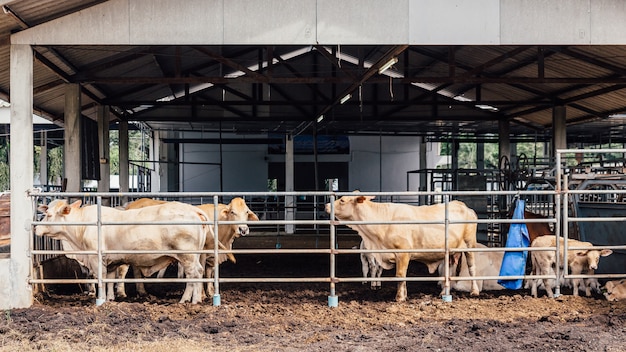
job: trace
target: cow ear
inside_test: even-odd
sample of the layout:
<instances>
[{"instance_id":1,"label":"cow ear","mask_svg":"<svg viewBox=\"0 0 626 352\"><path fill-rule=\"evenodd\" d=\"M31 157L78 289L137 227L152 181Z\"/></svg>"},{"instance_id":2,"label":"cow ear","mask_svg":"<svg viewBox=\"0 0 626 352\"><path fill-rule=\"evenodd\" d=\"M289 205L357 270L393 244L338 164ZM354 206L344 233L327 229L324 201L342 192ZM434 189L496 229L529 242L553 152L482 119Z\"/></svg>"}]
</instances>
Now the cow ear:
<instances>
[{"instance_id":1,"label":"cow ear","mask_svg":"<svg viewBox=\"0 0 626 352\"><path fill-rule=\"evenodd\" d=\"M258 217L253 211L249 210L248 211L248 221L259 221L259 219Z\"/></svg>"},{"instance_id":2,"label":"cow ear","mask_svg":"<svg viewBox=\"0 0 626 352\"><path fill-rule=\"evenodd\" d=\"M356 202L357 203L362 203L366 201L367 197L363 196L358 196L358 198L357 196L355 200Z\"/></svg>"},{"instance_id":3,"label":"cow ear","mask_svg":"<svg viewBox=\"0 0 626 352\"><path fill-rule=\"evenodd\" d=\"M48 205L39 205L37 209L41 212L44 213L48 210Z\"/></svg>"},{"instance_id":4,"label":"cow ear","mask_svg":"<svg viewBox=\"0 0 626 352\"><path fill-rule=\"evenodd\" d=\"M608 249L603 249L602 251L601 249L600 255L604 257L611 255L613 252L612 250Z\"/></svg>"},{"instance_id":5,"label":"cow ear","mask_svg":"<svg viewBox=\"0 0 626 352\"><path fill-rule=\"evenodd\" d=\"M67 215L71 213L71 211L72 207L69 205L63 205L59 210L59 214L62 215Z\"/></svg>"},{"instance_id":6,"label":"cow ear","mask_svg":"<svg viewBox=\"0 0 626 352\"><path fill-rule=\"evenodd\" d=\"M227 218L229 214L230 210L230 209L228 206L227 208L223 208L219 210L218 215L221 218Z\"/></svg>"},{"instance_id":7,"label":"cow ear","mask_svg":"<svg viewBox=\"0 0 626 352\"><path fill-rule=\"evenodd\" d=\"M82 202L81 200L78 200L74 202L70 205L72 208L79 208L81 206Z\"/></svg>"},{"instance_id":8,"label":"cow ear","mask_svg":"<svg viewBox=\"0 0 626 352\"><path fill-rule=\"evenodd\" d=\"M582 256L586 256L588 252L588 250L578 250L580 251L576 251L576 255L582 257Z\"/></svg>"}]
</instances>

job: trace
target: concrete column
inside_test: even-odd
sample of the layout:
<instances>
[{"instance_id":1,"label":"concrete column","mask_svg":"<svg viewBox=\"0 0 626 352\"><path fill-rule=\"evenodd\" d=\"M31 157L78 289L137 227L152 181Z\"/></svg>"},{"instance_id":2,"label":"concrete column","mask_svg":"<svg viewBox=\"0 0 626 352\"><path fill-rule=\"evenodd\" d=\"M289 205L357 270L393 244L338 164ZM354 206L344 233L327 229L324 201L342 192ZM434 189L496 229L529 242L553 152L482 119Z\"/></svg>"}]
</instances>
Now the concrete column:
<instances>
[{"instance_id":1,"label":"concrete column","mask_svg":"<svg viewBox=\"0 0 626 352\"><path fill-rule=\"evenodd\" d=\"M65 91L65 102L64 123L65 127L64 168L64 177L67 179L66 192L77 192L81 191L81 127L81 112L80 85L74 83L66 84Z\"/></svg>"},{"instance_id":2,"label":"concrete column","mask_svg":"<svg viewBox=\"0 0 626 352\"><path fill-rule=\"evenodd\" d=\"M41 186L46 186L48 183L48 170L47 165L48 167L47 148L47 132L43 129L40 133L40 155L39 162L40 174L39 178Z\"/></svg>"},{"instance_id":3,"label":"concrete column","mask_svg":"<svg viewBox=\"0 0 626 352\"><path fill-rule=\"evenodd\" d=\"M294 191L294 154L293 135L286 135L285 162L285 191L290 192ZM295 220L295 196L285 196L285 220ZM295 225L285 225L285 232L288 234L293 234L295 231Z\"/></svg>"},{"instance_id":4,"label":"concrete column","mask_svg":"<svg viewBox=\"0 0 626 352\"><path fill-rule=\"evenodd\" d=\"M510 160L511 155L510 132L510 126L508 121L501 119L499 122L499 155L498 160L505 156Z\"/></svg>"},{"instance_id":5,"label":"concrete column","mask_svg":"<svg viewBox=\"0 0 626 352\"><path fill-rule=\"evenodd\" d=\"M553 130L552 147L551 156L555 158L557 149L567 149L566 126L566 106L555 106L553 109Z\"/></svg>"},{"instance_id":6,"label":"concrete column","mask_svg":"<svg viewBox=\"0 0 626 352\"><path fill-rule=\"evenodd\" d=\"M155 162L150 164L152 169L151 174L151 192L160 192L160 176L161 164L155 161L161 160L160 159L161 144L160 131L153 131L152 136L152 146L150 149L150 154L149 159Z\"/></svg>"},{"instance_id":7,"label":"concrete column","mask_svg":"<svg viewBox=\"0 0 626 352\"><path fill-rule=\"evenodd\" d=\"M33 188L33 152L33 122L32 118L33 110L33 54L30 45L10 45L10 88L11 94L10 121L11 139L10 158L11 207L10 211L11 229L11 251L9 259L0 259L0 309L25 308L30 307L33 303L32 287L28 282L32 266L29 253L30 249L30 239L32 235L30 224L33 212L32 200L27 195L28 190Z\"/></svg>"},{"instance_id":8,"label":"concrete column","mask_svg":"<svg viewBox=\"0 0 626 352\"><path fill-rule=\"evenodd\" d=\"M98 133L100 168L100 179L98 182L98 192L110 192L110 150L109 146L110 142L109 132L109 115L110 111L109 106L104 106L102 105L97 107Z\"/></svg>"},{"instance_id":9,"label":"concrete column","mask_svg":"<svg viewBox=\"0 0 626 352\"><path fill-rule=\"evenodd\" d=\"M128 121L122 120L119 124L119 184L120 188L119 189L120 192L129 192L129 160L128 127ZM126 202L125 198L123 201Z\"/></svg>"}]
</instances>

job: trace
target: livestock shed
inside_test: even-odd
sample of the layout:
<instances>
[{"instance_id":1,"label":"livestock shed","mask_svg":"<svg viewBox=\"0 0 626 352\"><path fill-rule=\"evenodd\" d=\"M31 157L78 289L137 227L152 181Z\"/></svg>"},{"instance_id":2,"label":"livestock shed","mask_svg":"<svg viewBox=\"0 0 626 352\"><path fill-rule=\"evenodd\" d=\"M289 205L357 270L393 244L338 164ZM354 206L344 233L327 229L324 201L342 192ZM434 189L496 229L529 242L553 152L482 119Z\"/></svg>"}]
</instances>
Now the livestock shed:
<instances>
[{"instance_id":1,"label":"livestock shed","mask_svg":"<svg viewBox=\"0 0 626 352\"><path fill-rule=\"evenodd\" d=\"M0 258L0 308L28 307L33 303L30 249L33 217L33 164L33 144L45 149L60 145L64 146L64 192L82 192L84 180L98 180L97 192L111 192L109 130L119 130L119 191L173 192L267 193L269 185L283 192L347 191L358 188L365 192L442 191L511 191L532 177L543 176L558 181L558 150L619 145L625 143L626 83L626 3L616 0L555 2L544 0L419 1L415 0L378 1L284 0L250 1L99 0L93 1L3 0L0 18L0 97L11 103L11 208L11 256ZM140 161L141 187L129 185L130 170L138 161L129 159L128 131L136 127L150 135L149 158ZM462 170L455 152L462 143L476 144L475 171ZM33 112L63 128L63 136L33 133ZM521 142L545 143L545 153L524 159L514 149ZM448 170L437 170L438 142L451 146ZM499 210L494 198L472 199L488 218ZM282 219L294 220L295 194L284 193ZM498 165L485 165L484 144L498 145ZM313 203L313 213L322 213L320 203ZM40 164L46 169L45 151ZM286 223L284 232L294 232Z\"/></svg>"}]
</instances>

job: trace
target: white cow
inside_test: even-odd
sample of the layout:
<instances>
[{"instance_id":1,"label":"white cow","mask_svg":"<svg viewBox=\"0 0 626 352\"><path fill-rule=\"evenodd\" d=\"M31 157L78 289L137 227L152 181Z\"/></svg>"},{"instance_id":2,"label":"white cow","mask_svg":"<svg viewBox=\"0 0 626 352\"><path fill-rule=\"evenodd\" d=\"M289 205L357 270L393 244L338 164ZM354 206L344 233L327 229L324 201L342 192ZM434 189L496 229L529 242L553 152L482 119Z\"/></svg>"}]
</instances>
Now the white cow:
<instances>
[{"instance_id":1,"label":"white cow","mask_svg":"<svg viewBox=\"0 0 626 352\"><path fill-rule=\"evenodd\" d=\"M446 212L444 204L424 206L417 206L395 203L378 203L372 202L373 196L364 196L355 191L355 196L343 196L334 202L334 214L337 219L343 221L444 221ZM358 224L348 226L357 231L365 243L365 247L371 249L443 249L445 245L445 224ZM471 249L476 245L476 239L477 217L475 212L460 201L453 201L448 204L448 213L450 221L466 221L466 223L453 223L448 226L450 248L458 248L463 244ZM430 272L434 273L438 266L440 261L444 259L444 253L438 252L412 253L398 252L372 253L380 265L388 270L396 266L396 277L406 278L409 261L415 260L426 264ZM407 296L406 281L399 281L396 297L396 301L405 301ZM474 254L467 251L466 256L471 276L475 276ZM471 294L478 295L479 291L477 283L473 279ZM331 214L331 204L327 203L326 212Z\"/></svg>"},{"instance_id":2,"label":"white cow","mask_svg":"<svg viewBox=\"0 0 626 352\"><path fill-rule=\"evenodd\" d=\"M250 231L248 225L244 222L251 221L258 221L259 219L255 213L249 209L244 199L237 197L232 199L228 205L222 204L218 204L218 221L240 221L243 223L237 224L218 224L218 245L220 249L226 249L231 250L234 240L241 236L246 236ZM167 201L146 198L142 198L128 204L126 209L138 209L150 206L167 203ZM201 256L207 259L201 261L205 267L204 273L206 278L214 278L214 256L210 254ZM214 204L204 204L196 206L207 214L209 221L213 221L215 212ZM234 264L236 262L235 257L230 253L226 254L220 254L218 260L218 265L227 260L231 260ZM214 295L214 285L207 283L207 295ZM136 285L138 293L146 292L143 284L139 282ZM205 249L213 249L213 238L209 239L211 243L205 243ZM178 277L183 278L183 272L179 265ZM163 277L165 270L161 270L157 277Z\"/></svg>"},{"instance_id":3,"label":"white cow","mask_svg":"<svg viewBox=\"0 0 626 352\"><path fill-rule=\"evenodd\" d=\"M248 225L244 222L253 221L259 221L258 217L247 205L244 199L237 197L232 199L228 205L218 204L217 215L218 213L218 221L239 221L243 223L231 224L218 224L218 241L224 245L226 249L231 250L234 240L239 237L248 235L250 231ZM214 255L209 254L203 262L205 266L205 278L214 278ZM215 209L213 204L204 204L196 206L201 209L209 216L210 220L214 220ZM218 257L217 265L221 264L229 258L233 263L237 262L232 254L220 254ZM206 284L207 295L212 296L214 293L214 285L209 282ZM214 248L213 244L206 243L205 249Z\"/></svg>"},{"instance_id":4,"label":"white cow","mask_svg":"<svg viewBox=\"0 0 626 352\"><path fill-rule=\"evenodd\" d=\"M88 255L78 254L67 254L66 257L75 260L81 267L83 271L89 275L93 275L93 272L90 271L86 265L87 260L88 262L89 257ZM108 297L117 295L119 297L126 297L125 291L124 287L123 282L117 284L115 293L113 292L114 288L114 283L107 283L107 295ZM129 268L128 265L120 265L116 270L116 278L124 278L126 275ZM71 243L66 240L61 240L61 246L64 251L74 251L79 249L74 248ZM87 294L90 296L96 296L96 289L95 284L89 284Z\"/></svg>"},{"instance_id":5,"label":"white cow","mask_svg":"<svg viewBox=\"0 0 626 352\"><path fill-rule=\"evenodd\" d=\"M591 249L568 249L567 262L569 268L572 275L589 274L593 274L598 267L600 257L612 254L612 251L608 249L599 250ZM554 268L556 264L556 258L555 251L531 251L532 270L534 275L554 275ZM538 236L531 244L531 247L556 247L556 236L552 235ZM593 247L593 243L579 241L572 239L568 239L568 247ZM543 279L545 289L549 297L553 297L552 286L555 280L549 279ZM564 239L559 237L560 266L563 267L564 259ZM582 279L572 279L573 295L577 296ZM533 297L537 297L537 280L531 280L531 293ZM592 295L588 286L586 292L587 296Z\"/></svg>"},{"instance_id":6,"label":"white cow","mask_svg":"<svg viewBox=\"0 0 626 352\"><path fill-rule=\"evenodd\" d=\"M201 209L182 203L172 202L158 206L122 211L107 207L101 207L101 218L103 222L144 222L148 224L126 225L102 225L103 250L203 250L207 237L213 238L211 226L198 224L170 225L149 225L148 223L165 221L190 222L206 221L208 217ZM45 215L41 223L36 226L35 233L39 236L45 236L70 242L73 248L80 250L96 250L98 246L98 230L96 226L81 226L46 224L46 222L97 222L97 206L93 205L80 208L81 201L76 201L70 205L64 200L54 200L48 205L38 207ZM129 264L141 271L144 276L149 276L167 266L174 261L180 262L184 268L186 277L191 278L202 278L202 268L199 253L133 254L119 254L111 253L104 255L102 265L102 275L112 278L116 267L122 264ZM202 283L188 283L180 302L199 303L202 299ZM84 264L93 272L98 272L98 257L92 254ZM116 297L107 295L107 300L112 300Z\"/></svg>"},{"instance_id":7,"label":"white cow","mask_svg":"<svg viewBox=\"0 0 626 352\"><path fill-rule=\"evenodd\" d=\"M618 301L626 299L626 279L617 280L609 281L605 284L604 288L605 290L604 295L608 301Z\"/></svg>"},{"instance_id":8,"label":"white cow","mask_svg":"<svg viewBox=\"0 0 626 352\"><path fill-rule=\"evenodd\" d=\"M488 251L484 252L474 252L474 256L476 267L476 276L498 276L504 255L504 251ZM467 263L463 259L462 252L456 252L450 255L450 264L449 268L450 276L469 277L469 269ZM476 280L480 291L486 291L501 290L505 288L497 283L498 279L492 279L488 280ZM471 282L466 280L451 281L451 289L463 292L471 292ZM438 276L444 276L444 261L441 261L438 268ZM487 248L484 244L477 243L475 248Z\"/></svg>"}]
</instances>

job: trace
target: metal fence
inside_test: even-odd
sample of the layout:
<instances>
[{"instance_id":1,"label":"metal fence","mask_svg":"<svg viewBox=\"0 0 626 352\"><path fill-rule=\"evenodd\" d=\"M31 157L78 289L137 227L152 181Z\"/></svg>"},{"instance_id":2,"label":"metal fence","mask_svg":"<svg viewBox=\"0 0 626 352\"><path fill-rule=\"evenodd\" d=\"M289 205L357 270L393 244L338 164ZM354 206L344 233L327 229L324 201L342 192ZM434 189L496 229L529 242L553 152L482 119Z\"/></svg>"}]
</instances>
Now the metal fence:
<instances>
[{"instance_id":1,"label":"metal fence","mask_svg":"<svg viewBox=\"0 0 626 352\"><path fill-rule=\"evenodd\" d=\"M355 195L351 192L270 192L165 193L32 193L34 206L58 198L82 198L86 204L102 204L102 199L147 197L171 200L186 200L191 203L224 200L237 196L245 197L252 209L257 199L265 200L275 196L277 204L290 197L302 197L311 201L313 207L309 213L303 213L293 219L285 220L284 216L265 214L259 222L248 222L256 229L283 229L291 225L296 229L292 236L304 236L312 234L297 229L314 229L316 236L327 237L329 246L325 248L277 249L239 249L209 251L204 253L263 254L279 255L304 253L328 255L330 266L328 277L221 277L216 266L215 279L175 279L171 278L157 279L153 278L133 279L107 279L98 275L93 279L62 279L38 278L33 274L31 283L96 283L101 286L109 282L211 282L216 289L212 304L219 305L219 283L288 282L320 282L329 284L328 306L336 306L338 301L335 288L336 284L367 281L395 282L402 281L440 281L444 283L445 292L444 297L450 297L449 281L473 279L469 277L452 276L446 265L443 276L366 278L362 277L337 277L337 256L362 253L415 253L434 252L441 253L446 264L451 254L458 252L479 252L502 251L502 248L453 248L390 250L364 250L349 248L339 248L337 240L348 225L369 224L412 224L417 226L425 224L443 224L448 237L447 225L455 222L449 218L407 221L334 221L332 215L321 211L323 205L345 195ZM486 191L490 197L503 196L515 196L531 199L553 197L557 211L546 219L527 219L523 222L548 222L554 224L557 234L565 238L564 250L582 249L568 246L569 226L586 222L626 222L626 216L589 217L571 216L569 198L574 194L607 193L622 195L626 189L596 190L568 190L566 179L570 176L566 170L557 175L564 180L553 189L518 191ZM361 192L360 195L370 195L380 199L398 201L428 197L439 200L446 204L452 199L468 197L485 196L485 191L451 191L447 192ZM32 241L32 256L34 263L39 263L46 255L79 254L104 256L108 253L120 252L100 248L92 251L64 251L55 243L49 247L42 242ZM590 277L589 275L569 275L566 264L561 277L561 267L557 265L554 275L476 276L475 280L514 279L535 279L550 278L556 280L556 295L560 294L559 282L564 279ZM510 224L520 220L484 218L478 217L477 224L491 224L495 222ZM506 251L533 251L560 250L558 242L556 247L536 248L507 248ZM624 278L626 273L601 273L593 276L599 279ZM620 244L595 246L596 249L626 250L626 240ZM85 226L107 226L106 219L95 219ZM232 224L216 220L209 223L215 228L220 224ZM33 213L33 228L39 223L36 212ZM103 302L101 294L96 302ZM576 152L568 150L562 153ZM107 224L111 226L120 224Z\"/></svg>"}]
</instances>

